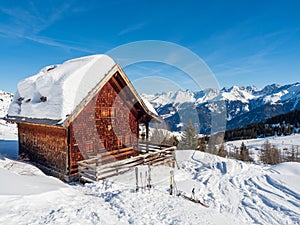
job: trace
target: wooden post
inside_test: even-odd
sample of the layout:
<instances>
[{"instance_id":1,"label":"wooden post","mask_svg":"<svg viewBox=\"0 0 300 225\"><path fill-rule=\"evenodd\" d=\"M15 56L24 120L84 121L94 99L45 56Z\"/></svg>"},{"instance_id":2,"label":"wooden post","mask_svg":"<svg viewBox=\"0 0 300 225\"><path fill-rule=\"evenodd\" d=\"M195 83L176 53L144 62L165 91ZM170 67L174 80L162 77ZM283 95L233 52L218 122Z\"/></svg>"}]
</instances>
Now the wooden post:
<instances>
[{"instance_id":1,"label":"wooden post","mask_svg":"<svg viewBox=\"0 0 300 225\"><path fill-rule=\"evenodd\" d=\"M149 122L147 122L145 123L146 129L146 151L148 154L149 150Z\"/></svg>"},{"instance_id":2,"label":"wooden post","mask_svg":"<svg viewBox=\"0 0 300 225\"><path fill-rule=\"evenodd\" d=\"M136 183L136 191L137 193L139 189L138 182L138 167L135 167Z\"/></svg>"},{"instance_id":3,"label":"wooden post","mask_svg":"<svg viewBox=\"0 0 300 225\"><path fill-rule=\"evenodd\" d=\"M147 187L150 191L151 187L151 168L149 164L148 165L148 180Z\"/></svg>"},{"instance_id":4,"label":"wooden post","mask_svg":"<svg viewBox=\"0 0 300 225\"><path fill-rule=\"evenodd\" d=\"M179 168L179 166L177 162L176 157L175 148L172 152L173 160L174 160L172 164L172 166L174 169L176 164L177 168L178 170Z\"/></svg>"},{"instance_id":5,"label":"wooden post","mask_svg":"<svg viewBox=\"0 0 300 225\"><path fill-rule=\"evenodd\" d=\"M172 169L170 172L170 195L173 195L173 175L174 171Z\"/></svg>"},{"instance_id":6,"label":"wooden post","mask_svg":"<svg viewBox=\"0 0 300 225\"><path fill-rule=\"evenodd\" d=\"M145 184L144 188L146 191L147 187L147 183L148 175L147 171L145 171L145 178L144 179L145 181L144 186Z\"/></svg>"},{"instance_id":7,"label":"wooden post","mask_svg":"<svg viewBox=\"0 0 300 225\"><path fill-rule=\"evenodd\" d=\"M143 178L142 180L143 176L142 178L142 172L140 172L140 176L141 184L141 189L143 193L144 186L143 185Z\"/></svg>"}]
</instances>

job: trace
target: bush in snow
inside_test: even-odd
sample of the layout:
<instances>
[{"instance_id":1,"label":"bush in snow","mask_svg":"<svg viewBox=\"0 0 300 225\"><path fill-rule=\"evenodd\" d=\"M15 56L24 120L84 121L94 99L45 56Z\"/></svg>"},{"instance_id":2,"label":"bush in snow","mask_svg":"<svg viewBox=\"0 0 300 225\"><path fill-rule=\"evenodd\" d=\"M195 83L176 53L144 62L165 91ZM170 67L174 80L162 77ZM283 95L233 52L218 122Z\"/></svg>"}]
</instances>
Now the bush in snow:
<instances>
[{"instance_id":1,"label":"bush in snow","mask_svg":"<svg viewBox=\"0 0 300 225\"><path fill-rule=\"evenodd\" d=\"M223 141L218 151L218 154L217 155L222 157L226 157L227 155L227 151L225 150L225 146Z\"/></svg>"},{"instance_id":2,"label":"bush in snow","mask_svg":"<svg viewBox=\"0 0 300 225\"><path fill-rule=\"evenodd\" d=\"M280 158L280 153L278 149L273 145L270 144L268 140L267 139L263 145L262 150L262 152L260 158L262 162L273 165L276 164L280 163L281 159Z\"/></svg>"}]
</instances>

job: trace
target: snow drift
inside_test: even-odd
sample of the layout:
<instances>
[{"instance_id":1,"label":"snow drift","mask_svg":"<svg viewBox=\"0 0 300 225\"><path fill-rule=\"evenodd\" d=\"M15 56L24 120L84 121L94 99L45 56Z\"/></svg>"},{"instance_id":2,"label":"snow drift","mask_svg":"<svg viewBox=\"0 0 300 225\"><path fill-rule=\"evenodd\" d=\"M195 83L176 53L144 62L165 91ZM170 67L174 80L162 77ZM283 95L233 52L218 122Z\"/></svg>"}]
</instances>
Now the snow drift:
<instances>
[{"instance_id":1,"label":"snow drift","mask_svg":"<svg viewBox=\"0 0 300 225\"><path fill-rule=\"evenodd\" d=\"M0 184L0 224L111 224L231 224L300 224L300 215L299 211L300 203L300 184L299 179L300 163L283 163L272 167L246 163L230 159L222 158L205 153L190 151L177 151L177 157L180 168L175 170L175 178L177 190L183 192L189 196L193 187L195 188L195 197L206 203L209 209L180 197L169 195L169 175L172 168L164 167L152 167L152 182L153 188L150 190L142 189L136 194L135 189L135 174L134 169L120 176L89 184L83 185L75 184L67 185L54 178L45 176L37 169L30 165L0 158L0 177L4 179L6 184ZM145 184L144 179L140 179L139 185ZM143 176L143 167L139 167L139 170ZM31 192L25 186L34 187Z\"/></svg>"}]
</instances>

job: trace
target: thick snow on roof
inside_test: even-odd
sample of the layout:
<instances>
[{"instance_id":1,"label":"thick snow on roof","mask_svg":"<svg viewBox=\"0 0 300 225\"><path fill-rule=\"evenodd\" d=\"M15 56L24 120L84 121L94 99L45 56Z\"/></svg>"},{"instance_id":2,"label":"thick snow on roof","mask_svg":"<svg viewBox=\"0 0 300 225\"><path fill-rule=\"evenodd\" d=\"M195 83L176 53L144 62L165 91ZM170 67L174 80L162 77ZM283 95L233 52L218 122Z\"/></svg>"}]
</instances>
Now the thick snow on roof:
<instances>
[{"instance_id":1,"label":"thick snow on roof","mask_svg":"<svg viewBox=\"0 0 300 225\"><path fill-rule=\"evenodd\" d=\"M19 82L17 92L9 109L8 114L10 117L14 116L30 118L48 119L59 120L63 120L74 111L76 107L88 94L109 72L116 64L113 59L106 55L93 55L67 61L62 64L45 67L37 74Z\"/></svg>"},{"instance_id":2,"label":"thick snow on roof","mask_svg":"<svg viewBox=\"0 0 300 225\"><path fill-rule=\"evenodd\" d=\"M157 116L158 116L158 114L151 103L145 98L143 97L141 97L142 100L146 106L150 111L152 113Z\"/></svg>"}]
</instances>

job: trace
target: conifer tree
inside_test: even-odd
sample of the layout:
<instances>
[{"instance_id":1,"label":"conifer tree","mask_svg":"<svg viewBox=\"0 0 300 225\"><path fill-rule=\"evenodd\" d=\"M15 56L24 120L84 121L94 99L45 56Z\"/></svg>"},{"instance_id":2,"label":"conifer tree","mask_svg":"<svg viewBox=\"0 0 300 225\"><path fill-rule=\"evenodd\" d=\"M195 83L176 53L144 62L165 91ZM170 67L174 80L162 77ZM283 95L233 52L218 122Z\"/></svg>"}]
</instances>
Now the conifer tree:
<instances>
[{"instance_id":1,"label":"conifer tree","mask_svg":"<svg viewBox=\"0 0 300 225\"><path fill-rule=\"evenodd\" d=\"M180 146L181 149L195 149L196 147L196 132L194 127L191 121L189 121L189 123L186 127L182 135Z\"/></svg>"},{"instance_id":2,"label":"conifer tree","mask_svg":"<svg viewBox=\"0 0 300 225\"><path fill-rule=\"evenodd\" d=\"M206 146L205 137L200 138L198 139L198 143L197 150L204 152L206 151Z\"/></svg>"},{"instance_id":3,"label":"conifer tree","mask_svg":"<svg viewBox=\"0 0 300 225\"><path fill-rule=\"evenodd\" d=\"M292 162L296 161L295 148L293 144L292 146L291 153L289 157L288 156L288 161Z\"/></svg>"},{"instance_id":4,"label":"conifer tree","mask_svg":"<svg viewBox=\"0 0 300 225\"><path fill-rule=\"evenodd\" d=\"M218 151L218 154L217 155L222 157L226 157L227 155L227 151L225 150L225 146L223 141Z\"/></svg>"},{"instance_id":5,"label":"conifer tree","mask_svg":"<svg viewBox=\"0 0 300 225\"><path fill-rule=\"evenodd\" d=\"M244 143L243 141L240 148L240 160L245 161L251 161L251 159L249 155L249 152L245 144Z\"/></svg>"}]
</instances>

